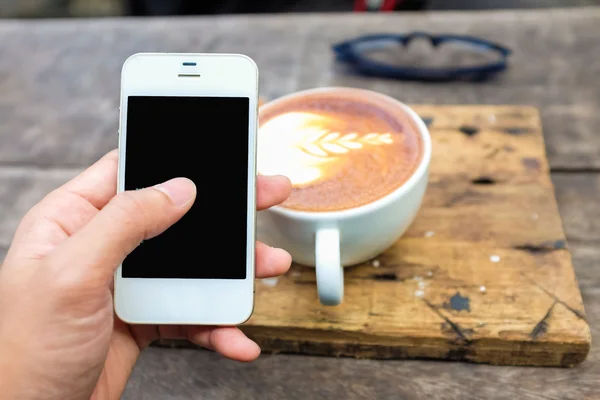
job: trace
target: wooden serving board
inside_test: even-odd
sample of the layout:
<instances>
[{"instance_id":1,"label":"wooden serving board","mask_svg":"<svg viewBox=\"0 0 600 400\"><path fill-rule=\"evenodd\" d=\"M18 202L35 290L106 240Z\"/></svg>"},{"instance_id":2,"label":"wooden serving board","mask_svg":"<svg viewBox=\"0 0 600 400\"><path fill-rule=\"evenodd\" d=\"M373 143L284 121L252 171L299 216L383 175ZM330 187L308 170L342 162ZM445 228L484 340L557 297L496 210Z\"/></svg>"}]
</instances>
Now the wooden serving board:
<instances>
[{"instance_id":1,"label":"wooden serving board","mask_svg":"<svg viewBox=\"0 0 600 400\"><path fill-rule=\"evenodd\" d=\"M572 366L584 361L590 348L591 337L550 179L539 115L535 108L510 106L419 106L413 106L429 126L433 141L433 153L428 190L418 217L406 234L389 250L367 263L346 269L344 303L336 307L321 306L317 297L314 269L295 265L282 278L257 281L255 313L242 329L260 344L264 351L367 358L427 358L497 364L547 366Z\"/></svg>"}]
</instances>

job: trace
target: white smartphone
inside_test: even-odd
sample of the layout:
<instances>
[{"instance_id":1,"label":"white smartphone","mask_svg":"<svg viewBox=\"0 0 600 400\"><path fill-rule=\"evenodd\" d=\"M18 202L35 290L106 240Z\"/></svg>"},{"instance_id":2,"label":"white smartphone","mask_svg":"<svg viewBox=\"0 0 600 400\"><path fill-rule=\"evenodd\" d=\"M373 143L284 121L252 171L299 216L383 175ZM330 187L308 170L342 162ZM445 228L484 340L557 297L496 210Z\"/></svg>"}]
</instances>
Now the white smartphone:
<instances>
[{"instance_id":1,"label":"white smartphone","mask_svg":"<svg viewBox=\"0 0 600 400\"><path fill-rule=\"evenodd\" d=\"M152 186L175 177L187 177L197 185L197 197L190 211L179 221L165 232L140 244L124 261L116 271L114 293L116 315L125 322L141 324L178 324L231 325L243 323L252 315L254 304L256 138L258 99L258 68L248 56L233 54L201 54L139 53L128 58L122 67L120 112L118 192Z\"/></svg>"}]
</instances>

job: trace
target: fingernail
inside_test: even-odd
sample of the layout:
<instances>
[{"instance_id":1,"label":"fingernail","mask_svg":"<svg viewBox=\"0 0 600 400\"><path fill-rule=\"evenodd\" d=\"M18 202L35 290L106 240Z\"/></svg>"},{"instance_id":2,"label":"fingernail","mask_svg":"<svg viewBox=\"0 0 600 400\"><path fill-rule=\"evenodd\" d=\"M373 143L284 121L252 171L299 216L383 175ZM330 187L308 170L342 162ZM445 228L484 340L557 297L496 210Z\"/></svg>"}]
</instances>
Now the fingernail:
<instances>
[{"instance_id":1,"label":"fingernail","mask_svg":"<svg viewBox=\"0 0 600 400\"><path fill-rule=\"evenodd\" d=\"M170 198L174 205L180 207L185 205L194 199L196 192L195 184L189 179L185 178L175 178L155 186L156 189L162 192Z\"/></svg>"},{"instance_id":2,"label":"fingernail","mask_svg":"<svg viewBox=\"0 0 600 400\"><path fill-rule=\"evenodd\" d=\"M277 185L291 185L290 180L287 176L281 175L272 175L266 177L273 183Z\"/></svg>"}]
</instances>

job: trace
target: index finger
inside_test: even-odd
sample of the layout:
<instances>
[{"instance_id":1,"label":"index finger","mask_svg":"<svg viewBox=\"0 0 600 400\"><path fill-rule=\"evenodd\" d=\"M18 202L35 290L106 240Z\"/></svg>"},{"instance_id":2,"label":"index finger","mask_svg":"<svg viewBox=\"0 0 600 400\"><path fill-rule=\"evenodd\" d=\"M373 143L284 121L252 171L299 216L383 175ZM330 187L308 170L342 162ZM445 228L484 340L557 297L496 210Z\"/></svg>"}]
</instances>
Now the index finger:
<instances>
[{"instance_id":1,"label":"index finger","mask_svg":"<svg viewBox=\"0 0 600 400\"><path fill-rule=\"evenodd\" d=\"M292 189L291 182L287 177L279 175L273 176L268 176L258 175L256 187L257 195L257 208L259 211L279 204L285 201L290 196Z\"/></svg>"},{"instance_id":2,"label":"index finger","mask_svg":"<svg viewBox=\"0 0 600 400\"><path fill-rule=\"evenodd\" d=\"M102 208L116 195L117 185L118 157L118 151L115 149L108 153L95 163L83 172L59 188L58 190L65 190L75 194L83 198L98 209Z\"/></svg>"}]
</instances>

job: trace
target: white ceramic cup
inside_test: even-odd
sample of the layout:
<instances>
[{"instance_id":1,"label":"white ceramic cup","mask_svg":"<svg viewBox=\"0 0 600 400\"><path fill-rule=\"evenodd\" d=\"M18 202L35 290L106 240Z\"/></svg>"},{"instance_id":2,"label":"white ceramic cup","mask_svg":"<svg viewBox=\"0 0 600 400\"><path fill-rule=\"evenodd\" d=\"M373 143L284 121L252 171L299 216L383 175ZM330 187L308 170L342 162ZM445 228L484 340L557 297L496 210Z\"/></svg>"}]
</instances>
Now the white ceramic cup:
<instances>
[{"instance_id":1,"label":"white ceramic cup","mask_svg":"<svg viewBox=\"0 0 600 400\"><path fill-rule=\"evenodd\" d=\"M422 157L420 163L413 174L404 184L386 195L370 203L353 208L337 211L300 211L278 206L257 213L257 238L267 244L287 250L296 263L316 268L316 276L319 299L323 305L337 305L342 302L344 290L343 267L362 263L379 255L399 239L413 221L421 205L428 181L428 172L431 156L431 140L427 127L420 117L408 106L388 96L360 89L326 87L298 92L279 98L261 106L261 110L276 106L280 102L316 92L351 91L355 94L362 92L367 96L385 96L387 100L396 104L399 112L408 116L417 128L422 140Z\"/></svg>"}]
</instances>

